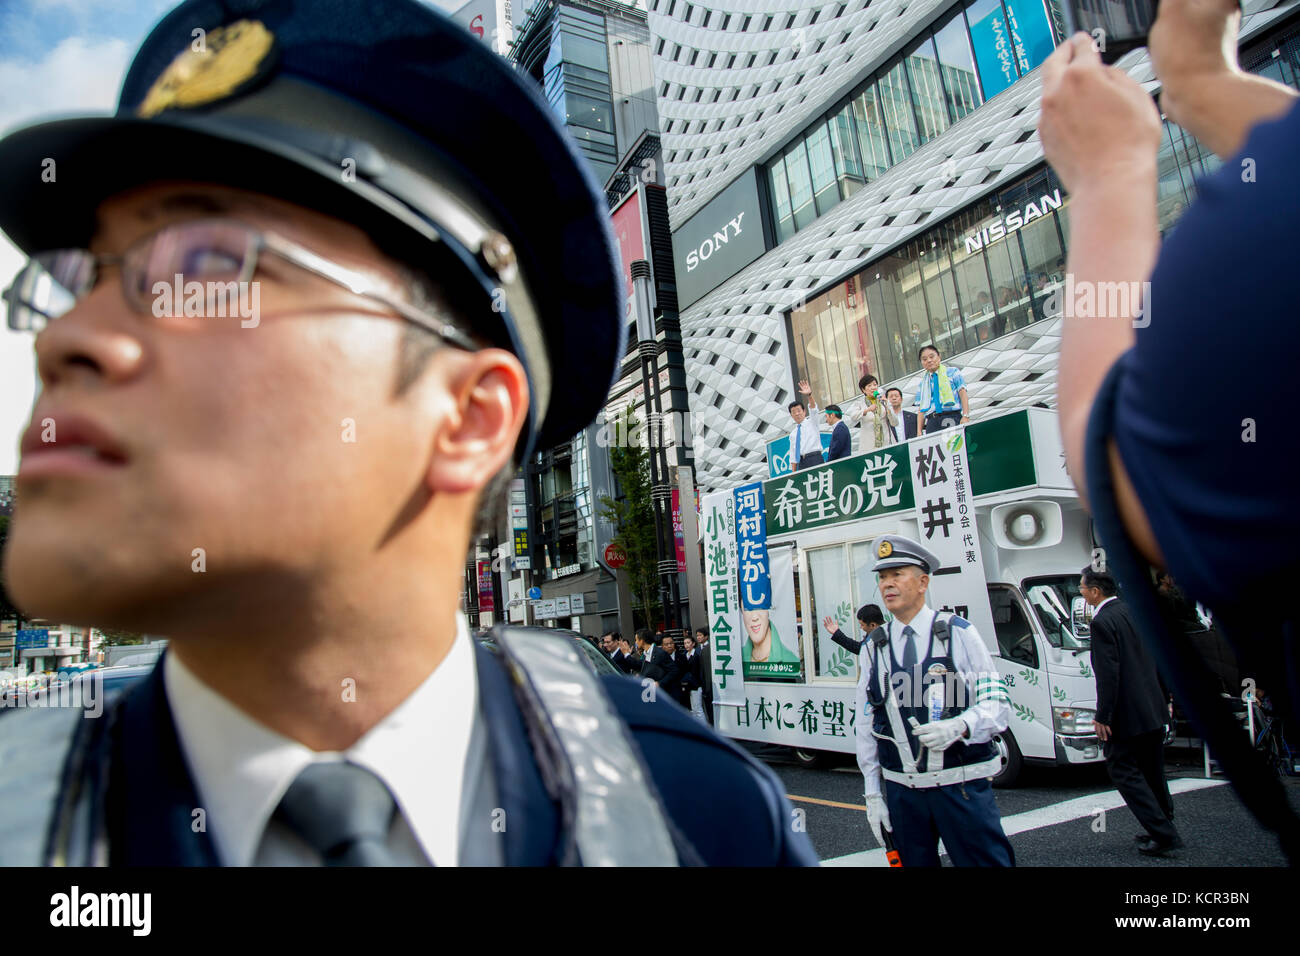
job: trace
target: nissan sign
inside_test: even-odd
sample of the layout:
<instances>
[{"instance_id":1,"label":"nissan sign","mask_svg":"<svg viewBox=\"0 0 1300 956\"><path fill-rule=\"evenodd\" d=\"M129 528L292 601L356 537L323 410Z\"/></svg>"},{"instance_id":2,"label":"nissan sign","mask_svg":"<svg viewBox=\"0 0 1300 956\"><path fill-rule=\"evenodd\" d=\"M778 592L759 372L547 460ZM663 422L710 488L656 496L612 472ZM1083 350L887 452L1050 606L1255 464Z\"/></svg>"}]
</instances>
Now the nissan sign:
<instances>
[{"instance_id":1,"label":"nissan sign","mask_svg":"<svg viewBox=\"0 0 1300 956\"><path fill-rule=\"evenodd\" d=\"M763 254L766 248L758 197L757 168L751 168L723 191L672 235L679 308L685 309Z\"/></svg>"}]
</instances>

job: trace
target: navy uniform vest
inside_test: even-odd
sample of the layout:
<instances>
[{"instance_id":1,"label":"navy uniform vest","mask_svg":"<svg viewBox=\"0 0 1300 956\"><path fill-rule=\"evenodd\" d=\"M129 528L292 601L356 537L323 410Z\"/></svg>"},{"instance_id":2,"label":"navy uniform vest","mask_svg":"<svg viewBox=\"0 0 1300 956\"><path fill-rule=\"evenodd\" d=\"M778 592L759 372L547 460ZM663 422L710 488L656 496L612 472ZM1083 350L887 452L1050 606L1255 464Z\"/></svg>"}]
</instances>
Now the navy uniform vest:
<instances>
[{"instance_id":1,"label":"navy uniform vest","mask_svg":"<svg viewBox=\"0 0 1300 956\"><path fill-rule=\"evenodd\" d=\"M960 678L951 653L950 626L967 627L969 623L954 615L944 621L935 613L924 658L920 659L910 678L896 659L888 635L879 643L870 640L863 650L871 656L866 695L873 708L873 728L878 748L878 760L882 769L900 773L906 770L898 749L884 698L881 693L878 667L888 667L885 686L897 696L901 693L900 708L907 745L917 758L917 771L928 771L929 751L918 743L908 718L915 718L919 725L931 722L927 703L930 686L938 684L944 687L944 707L941 720L959 716L974 703L973 695L964 679ZM991 742L973 744L960 740L943 752L943 768L948 769L981 763L993 759L994 752Z\"/></svg>"}]
</instances>

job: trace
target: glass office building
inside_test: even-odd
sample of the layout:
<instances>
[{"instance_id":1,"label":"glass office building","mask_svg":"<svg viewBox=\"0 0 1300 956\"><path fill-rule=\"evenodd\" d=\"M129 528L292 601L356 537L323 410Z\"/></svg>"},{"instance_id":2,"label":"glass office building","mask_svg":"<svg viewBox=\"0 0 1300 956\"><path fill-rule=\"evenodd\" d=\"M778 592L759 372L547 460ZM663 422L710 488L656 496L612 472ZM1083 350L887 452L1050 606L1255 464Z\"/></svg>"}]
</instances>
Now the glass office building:
<instances>
[{"instance_id":1,"label":"glass office building","mask_svg":"<svg viewBox=\"0 0 1300 956\"><path fill-rule=\"evenodd\" d=\"M598 181L603 182L612 174L618 160L612 103L610 68L607 51L605 17L599 13L573 6L556 6L549 11L550 20L541 29L529 28L519 40L512 57L541 84L544 94L588 161Z\"/></svg>"},{"instance_id":2,"label":"glass office building","mask_svg":"<svg viewBox=\"0 0 1300 956\"><path fill-rule=\"evenodd\" d=\"M1062 35L1058 0L976 0L949 9L897 56L799 134L765 169L777 239L780 243L863 187L1040 64L1054 50Z\"/></svg>"}]
</instances>

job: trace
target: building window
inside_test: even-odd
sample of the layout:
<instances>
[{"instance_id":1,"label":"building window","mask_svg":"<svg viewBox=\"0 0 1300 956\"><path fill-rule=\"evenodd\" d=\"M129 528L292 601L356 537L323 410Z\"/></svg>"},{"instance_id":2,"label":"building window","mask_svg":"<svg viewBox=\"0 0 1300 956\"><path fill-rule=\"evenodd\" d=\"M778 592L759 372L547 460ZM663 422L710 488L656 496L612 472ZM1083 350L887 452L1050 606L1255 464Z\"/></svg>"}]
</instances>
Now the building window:
<instances>
[{"instance_id":1,"label":"building window","mask_svg":"<svg viewBox=\"0 0 1300 956\"><path fill-rule=\"evenodd\" d=\"M878 85L891 152L895 162L901 162L920 146L904 66L901 62L882 77Z\"/></svg>"},{"instance_id":2,"label":"building window","mask_svg":"<svg viewBox=\"0 0 1300 956\"><path fill-rule=\"evenodd\" d=\"M935 33L935 42L942 75L944 91L948 102L951 121L956 122L982 104L982 99L970 47L969 37L962 17L958 15Z\"/></svg>"},{"instance_id":3,"label":"building window","mask_svg":"<svg viewBox=\"0 0 1300 956\"><path fill-rule=\"evenodd\" d=\"M920 142L925 143L941 134L949 125L948 109L944 94L937 55L931 38L926 37L906 56L905 61L919 125Z\"/></svg>"},{"instance_id":4,"label":"building window","mask_svg":"<svg viewBox=\"0 0 1300 956\"><path fill-rule=\"evenodd\" d=\"M880 176L891 165L886 132L876 86L871 84L851 102L865 175L868 182Z\"/></svg>"},{"instance_id":5,"label":"building window","mask_svg":"<svg viewBox=\"0 0 1300 956\"><path fill-rule=\"evenodd\" d=\"M819 216L823 215L836 205L841 200L828 125L821 125L807 139L807 144L814 196Z\"/></svg>"},{"instance_id":6,"label":"building window","mask_svg":"<svg viewBox=\"0 0 1300 956\"><path fill-rule=\"evenodd\" d=\"M814 220L816 216L811 176L805 143L800 139L788 149L785 155L785 166L790 188L792 211L796 230L802 228Z\"/></svg>"}]
</instances>

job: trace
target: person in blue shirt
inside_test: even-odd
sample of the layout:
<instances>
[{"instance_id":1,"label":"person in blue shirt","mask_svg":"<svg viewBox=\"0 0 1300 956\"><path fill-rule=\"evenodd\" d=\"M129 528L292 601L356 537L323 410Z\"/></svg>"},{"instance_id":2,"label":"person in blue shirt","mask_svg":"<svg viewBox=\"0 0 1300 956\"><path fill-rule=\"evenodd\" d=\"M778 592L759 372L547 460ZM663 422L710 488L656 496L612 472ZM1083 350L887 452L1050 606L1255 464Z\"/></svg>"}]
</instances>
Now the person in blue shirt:
<instances>
[{"instance_id":1,"label":"person in blue shirt","mask_svg":"<svg viewBox=\"0 0 1300 956\"><path fill-rule=\"evenodd\" d=\"M939 351L933 344L921 347L918 356L924 369L920 383L916 404L919 409L922 433L928 434L969 422L969 402L964 378L960 369L942 364Z\"/></svg>"},{"instance_id":2,"label":"person in blue shirt","mask_svg":"<svg viewBox=\"0 0 1300 956\"><path fill-rule=\"evenodd\" d=\"M1295 504L1293 405L1286 377L1268 369L1300 350L1300 329L1295 321L1295 224L1300 217L1295 158L1300 152L1300 110L1295 89L1241 71L1236 54L1241 16L1236 0L1164 0L1149 36L1150 62L1161 85L1159 110L1143 87L1122 70L1104 66L1089 37L1079 32L1044 62L1040 133L1047 157L1072 197L1067 285L1077 292L1063 301L1058 394L1061 433L1068 471L1093 517L1101 547L1093 564L1120 579L1136 622L1174 695L1226 770L1244 804L1277 833L1291 862L1300 861L1300 820L1227 711L1207 664L1162 620L1150 566L1173 573L1189 598L1209 607L1246 672L1257 674L1296 725L1300 725L1300 614L1289 598L1300 569L1300 511ZM1221 168L1197 183L1197 197L1162 244L1157 217L1158 152L1164 139L1160 111L1225 160ZM1236 382L1231 394L1197 385L1208 380ZM1101 297L1102 289L1139 291L1137 295Z\"/></svg>"},{"instance_id":3,"label":"person in blue shirt","mask_svg":"<svg viewBox=\"0 0 1300 956\"><path fill-rule=\"evenodd\" d=\"M852 452L852 437L848 426L843 420L843 413L838 405L828 405L825 410L826 421L832 428L831 440L826 459L827 462L833 461L850 456Z\"/></svg>"}]
</instances>

